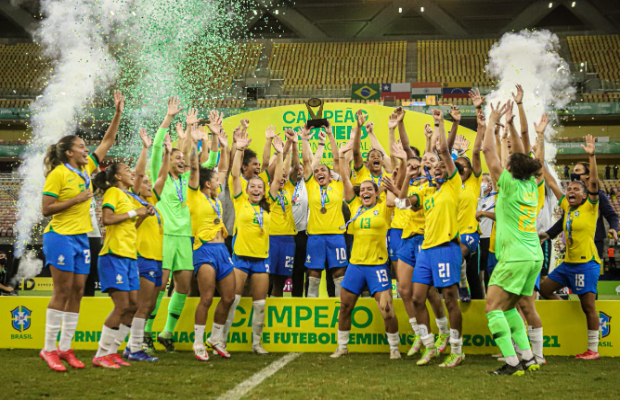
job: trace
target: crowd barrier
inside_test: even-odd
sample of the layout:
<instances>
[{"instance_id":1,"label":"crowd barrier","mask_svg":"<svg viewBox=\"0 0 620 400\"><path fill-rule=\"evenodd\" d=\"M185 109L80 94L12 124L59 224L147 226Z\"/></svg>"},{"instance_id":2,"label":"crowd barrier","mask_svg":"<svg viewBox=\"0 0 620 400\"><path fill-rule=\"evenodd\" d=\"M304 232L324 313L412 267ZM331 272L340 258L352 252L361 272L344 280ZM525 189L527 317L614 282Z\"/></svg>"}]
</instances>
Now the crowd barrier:
<instances>
[{"instance_id":1,"label":"crowd barrier","mask_svg":"<svg viewBox=\"0 0 620 400\"><path fill-rule=\"evenodd\" d=\"M316 299L294 298L267 298L263 343L266 350L272 352L333 352L337 346L337 331L340 302L338 298ZM41 349L44 341L45 317L49 298L43 297L0 297L0 348ZM556 355L569 356L584 352L587 348L587 331L585 318L578 301L537 301L536 306L543 322L545 355ZM359 300L353 312L350 348L351 352L389 352L383 322L374 299L364 298ZM485 313L485 301L474 301L460 305L463 315L463 343L465 354L491 354L499 352L488 329ZM113 307L110 298L83 298L79 321L74 340L74 348L82 350L96 350L103 322ZM601 325L599 352L603 356L620 356L620 327L615 327L620 316L620 301L597 301ZM234 324L229 336L228 349L234 351L251 351L252 325L252 303L250 298L243 298L237 309ZM188 298L174 336L177 349L191 351L194 338L194 313L198 298ZM404 352L409 349L410 341L408 334L411 330L402 302L399 298L394 303L401 339L400 350ZM164 298L153 327L155 334L164 328L169 298ZM211 328L213 315L218 299L211 306L207 323L207 331ZM432 330L437 333L435 322L431 320Z\"/></svg>"}]
</instances>

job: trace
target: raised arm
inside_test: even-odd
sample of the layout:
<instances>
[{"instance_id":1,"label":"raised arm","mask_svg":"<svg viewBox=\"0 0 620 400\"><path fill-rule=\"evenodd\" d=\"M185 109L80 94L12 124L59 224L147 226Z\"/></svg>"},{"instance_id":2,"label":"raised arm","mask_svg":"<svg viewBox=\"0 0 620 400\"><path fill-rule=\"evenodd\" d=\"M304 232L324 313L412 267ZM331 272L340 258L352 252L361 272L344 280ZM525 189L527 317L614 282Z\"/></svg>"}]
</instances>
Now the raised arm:
<instances>
[{"instance_id":1,"label":"raised arm","mask_svg":"<svg viewBox=\"0 0 620 400\"><path fill-rule=\"evenodd\" d=\"M472 171L475 176L479 176L482 172L481 159L480 154L482 146L482 143L486 127L483 125L477 124L477 130L472 151Z\"/></svg>"},{"instance_id":2,"label":"raised arm","mask_svg":"<svg viewBox=\"0 0 620 400\"><path fill-rule=\"evenodd\" d=\"M394 169L395 173L397 171L398 173L393 175L393 183L398 190L400 190L402 184L406 173L406 168L407 154L400 143L395 142L391 149L391 154L393 154L394 158L400 162L399 167Z\"/></svg>"},{"instance_id":3,"label":"raised arm","mask_svg":"<svg viewBox=\"0 0 620 400\"><path fill-rule=\"evenodd\" d=\"M328 120L328 125L323 127L325 131L330 142L331 151L333 159L333 163L334 169L338 174L343 175L342 166L340 162L339 149L336 141L332 131L331 125Z\"/></svg>"},{"instance_id":4,"label":"raised arm","mask_svg":"<svg viewBox=\"0 0 620 400\"><path fill-rule=\"evenodd\" d=\"M98 147L94 152L100 162L102 162L110 149L113 145L116 139L121 118L124 108L124 104L125 98L121 91L114 91L114 95L115 113L108 129Z\"/></svg>"},{"instance_id":5,"label":"raised arm","mask_svg":"<svg viewBox=\"0 0 620 400\"><path fill-rule=\"evenodd\" d=\"M520 84L516 84L517 94L512 93L513 98L518 107L520 123L520 132L524 148L524 153L528 156L531 150L531 145L529 137L529 132L527 119L525 111L523 104L523 97L524 93L523 89Z\"/></svg>"},{"instance_id":6,"label":"raised arm","mask_svg":"<svg viewBox=\"0 0 620 400\"><path fill-rule=\"evenodd\" d=\"M161 167L158 171L155 183L153 187L154 192L159 196L160 196L163 190L165 183L167 179L170 161L170 155L172 151L172 144L170 136L166 133L165 138L163 143L164 149L164 154L160 157ZM154 155L151 156L154 157Z\"/></svg>"},{"instance_id":7,"label":"raised arm","mask_svg":"<svg viewBox=\"0 0 620 400\"><path fill-rule=\"evenodd\" d=\"M356 120L357 124L354 128L358 132L354 137L353 148L353 152L354 166L355 170L359 170L363 164L363 158L361 152L361 145L362 127L365 123L367 119L367 114L364 114L361 109L356 112Z\"/></svg>"},{"instance_id":8,"label":"raised arm","mask_svg":"<svg viewBox=\"0 0 620 400\"><path fill-rule=\"evenodd\" d=\"M453 120L452 126L448 136L447 143L450 150L451 151L454 145L457 133L461 118L461 114L459 108L454 105L450 106L449 114Z\"/></svg>"},{"instance_id":9,"label":"raised arm","mask_svg":"<svg viewBox=\"0 0 620 400\"><path fill-rule=\"evenodd\" d=\"M319 140L319 141L316 152L315 152L311 162L312 168L312 172L319 165L320 165L323 157L325 146L325 144L327 136L325 132L321 130L318 134Z\"/></svg>"},{"instance_id":10,"label":"raised arm","mask_svg":"<svg viewBox=\"0 0 620 400\"><path fill-rule=\"evenodd\" d=\"M186 138L187 142L191 143L189 160L190 164L190 176L188 185L193 188L199 188L199 158L197 154L197 145L200 140L205 136L200 126L196 123L191 126L190 134L191 136L190 138Z\"/></svg>"},{"instance_id":11,"label":"raised arm","mask_svg":"<svg viewBox=\"0 0 620 400\"><path fill-rule=\"evenodd\" d=\"M242 191L241 174L241 168L243 160L243 155L245 150L249 145L251 143L251 139L248 139L246 132L239 132L239 136L236 141L237 143L237 148L235 152L233 162L231 174L232 178L232 191L234 198L240 195Z\"/></svg>"},{"instance_id":12,"label":"raised arm","mask_svg":"<svg viewBox=\"0 0 620 400\"><path fill-rule=\"evenodd\" d=\"M377 138L374 133L374 123L370 121L366 123L366 127L371 144L372 148L378 150L382 153L384 158L383 163L383 167L387 173L391 173L395 164L392 164L388 154L384 149ZM392 135L393 137L393 132Z\"/></svg>"},{"instance_id":13,"label":"raised arm","mask_svg":"<svg viewBox=\"0 0 620 400\"><path fill-rule=\"evenodd\" d=\"M272 141L278 134L274 125L268 125L265 130L265 143L264 147L263 152L261 171L267 169L270 163L271 151Z\"/></svg>"},{"instance_id":14,"label":"raised arm","mask_svg":"<svg viewBox=\"0 0 620 400\"><path fill-rule=\"evenodd\" d=\"M310 138L310 130L305 127L305 125L300 128L298 134L302 141L302 156L304 168L304 179L307 180L313 174L314 168L312 161L313 157L312 150L309 142Z\"/></svg>"},{"instance_id":15,"label":"raised arm","mask_svg":"<svg viewBox=\"0 0 620 400\"><path fill-rule=\"evenodd\" d=\"M558 201L564 196L564 193L558 183L544 164L543 163L543 168L544 176L547 186L551 189Z\"/></svg>"},{"instance_id":16,"label":"raised arm","mask_svg":"<svg viewBox=\"0 0 620 400\"><path fill-rule=\"evenodd\" d=\"M390 117L390 124L392 124L395 117L395 121L398 128L400 141L406 153L408 158L415 155L412 149L411 150L409 139L405 127L404 122L405 112L402 107L398 107L395 111Z\"/></svg>"},{"instance_id":17,"label":"raised arm","mask_svg":"<svg viewBox=\"0 0 620 400\"><path fill-rule=\"evenodd\" d=\"M507 108L506 117L506 127L509 131L513 153L515 152L522 153L528 155L530 152L525 152L523 143L519 134L516 129L514 125L514 118L515 116L512 112L513 107L514 103L509 99L506 104Z\"/></svg>"},{"instance_id":18,"label":"raised arm","mask_svg":"<svg viewBox=\"0 0 620 400\"><path fill-rule=\"evenodd\" d=\"M229 168L230 160L229 161L230 154L228 146L228 140L226 132L222 129L217 136L219 143L221 151L220 152L220 159L218 169L219 182L223 185L229 172Z\"/></svg>"},{"instance_id":19,"label":"raised arm","mask_svg":"<svg viewBox=\"0 0 620 400\"><path fill-rule=\"evenodd\" d=\"M452 158L450 149L449 149L445 134L443 114L440 109L434 109L433 114L435 129L435 135L437 138L437 149L442 159L446 165L446 169L448 176L453 176L454 172L455 174L456 167Z\"/></svg>"},{"instance_id":20,"label":"raised arm","mask_svg":"<svg viewBox=\"0 0 620 400\"><path fill-rule=\"evenodd\" d=\"M588 196L590 201L594 203L598 201L599 193L599 182L597 166L595 154L595 138L591 135L587 134L585 138L586 142L585 146L582 144L581 146L589 157L589 167L590 175L588 181Z\"/></svg>"},{"instance_id":21,"label":"raised arm","mask_svg":"<svg viewBox=\"0 0 620 400\"><path fill-rule=\"evenodd\" d=\"M300 166L299 156L298 137L295 131L291 129L286 129L285 134L287 141L291 141L292 146L291 159L293 161L287 164L291 167L290 179L293 182L297 182L299 171L299 164Z\"/></svg>"},{"instance_id":22,"label":"raised arm","mask_svg":"<svg viewBox=\"0 0 620 400\"><path fill-rule=\"evenodd\" d=\"M185 160L189 160L192 147L194 145L192 136L193 126L202 120L202 118L198 118L198 109L189 109L187 114L185 112L186 122L186 128L184 140L182 142L180 149L182 151ZM200 133L200 131L197 132Z\"/></svg>"},{"instance_id":23,"label":"raised arm","mask_svg":"<svg viewBox=\"0 0 620 400\"><path fill-rule=\"evenodd\" d=\"M432 146L433 129L430 124L426 123L424 127L424 134L426 138L425 148L425 152L432 152Z\"/></svg>"},{"instance_id":24,"label":"raised arm","mask_svg":"<svg viewBox=\"0 0 620 400\"><path fill-rule=\"evenodd\" d=\"M341 175L344 188L344 197L345 201L350 202L355 196L355 192L352 184L350 180L350 174L348 170L348 165L341 168L346 171L342 171ZM351 140L339 149L339 156L344 156L351 151L354 147L353 141Z\"/></svg>"},{"instance_id":25,"label":"raised arm","mask_svg":"<svg viewBox=\"0 0 620 400\"><path fill-rule=\"evenodd\" d=\"M491 103L491 110L484 137L482 150L484 154L485 158L491 177L494 182L497 182L503 170L503 167L497 154L495 147L493 130L497 123L498 124L500 119L506 112L507 107L505 103L501 108L499 101L495 109ZM478 121L480 122L480 117Z\"/></svg>"},{"instance_id":26,"label":"raised arm","mask_svg":"<svg viewBox=\"0 0 620 400\"><path fill-rule=\"evenodd\" d=\"M394 170L398 164L398 160L393 156L392 151L393 147L397 142L395 135L395 130L397 126L397 115L391 114L388 119L388 134L390 154L390 159L391 165Z\"/></svg>"},{"instance_id":27,"label":"raised arm","mask_svg":"<svg viewBox=\"0 0 620 400\"><path fill-rule=\"evenodd\" d=\"M280 186L279 182L283 174L283 170L284 166L283 159L284 144L281 138L277 137L273 137L272 144L276 154L276 158L274 174L272 180L270 188L270 193L272 198L276 198L278 194Z\"/></svg>"},{"instance_id":28,"label":"raised arm","mask_svg":"<svg viewBox=\"0 0 620 400\"><path fill-rule=\"evenodd\" d=\"M541 165L542 167L545 163L544 154L545 153L544 146L544 133L547 125L549 121L549 117L546 113L541 116L541 120L539 124L533 123L537 133L537 142L535 150L535 156ZM537 183L540 183L544 177L541 169L537 174Z\"/></svg>"},{"instance_id":29,"label":"raised arm","mask_svg":"<svg viewBox=\"0 0 620 400\"><path fill-rule=\"evenodd\" d=\"M133 191L135 194L140 195L141 187L145 176L148 153L148 150L151 145L151 138L148 136L145 128L140 128L139 135L143 144L140 156L136 164L134 176Z\"/></svg>"}]
</instances>

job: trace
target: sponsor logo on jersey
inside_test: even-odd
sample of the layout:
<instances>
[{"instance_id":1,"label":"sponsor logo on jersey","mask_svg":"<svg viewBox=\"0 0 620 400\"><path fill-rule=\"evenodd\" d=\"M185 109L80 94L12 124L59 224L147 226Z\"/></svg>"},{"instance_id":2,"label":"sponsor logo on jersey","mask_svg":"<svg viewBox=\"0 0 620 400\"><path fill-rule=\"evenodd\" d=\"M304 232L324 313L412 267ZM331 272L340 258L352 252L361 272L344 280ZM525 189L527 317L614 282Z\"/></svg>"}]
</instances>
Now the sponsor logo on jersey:
<instances>
[{"instance_id":1,"label":"sponsor logo on jersey","mask_svg":"<svg viewBox=\"0 0 620 400\"><path fill-rule=\"evenodd\" d=\"M23 332L31 327L31 317L32 311L24 306L19 306L11 311L12 323L12 327L19 332Z\"/></svg>"}]
</instances>

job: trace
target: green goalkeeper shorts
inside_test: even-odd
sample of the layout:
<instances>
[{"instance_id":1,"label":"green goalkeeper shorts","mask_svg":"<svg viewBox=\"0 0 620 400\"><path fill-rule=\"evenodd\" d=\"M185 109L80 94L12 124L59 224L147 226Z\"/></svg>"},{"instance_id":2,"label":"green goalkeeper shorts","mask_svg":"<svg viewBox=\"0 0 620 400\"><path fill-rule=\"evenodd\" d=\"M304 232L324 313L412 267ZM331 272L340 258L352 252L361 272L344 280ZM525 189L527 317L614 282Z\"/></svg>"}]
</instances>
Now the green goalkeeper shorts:
<instances>
[{"instance_id":1,"label":"green goalkeeper shorts","mask_svg":"<svg viewBox=\"0 0 620 400\"><path fill-rule=\"evenodd\" d=\"M163 239L163 257L162 268L174 272L184 270L194 270L193 263L193 254L191 238L187 236L173 236L164 234Z\"/></svg>"},{"instance_id":2,"label":"green goalkeeper shorts","mask_svg":"<svg viewBox=\"0 0 620 400\"><path fill-rule=\"evenodd\" d=\"M541 271L543 260L537 261L508 261L510 262L499 261L492 273L489 283L489 286L495 285L501 288L505 291L517 295L528 296L532 295L537 280Z\"/></svg>"}]
</instances>

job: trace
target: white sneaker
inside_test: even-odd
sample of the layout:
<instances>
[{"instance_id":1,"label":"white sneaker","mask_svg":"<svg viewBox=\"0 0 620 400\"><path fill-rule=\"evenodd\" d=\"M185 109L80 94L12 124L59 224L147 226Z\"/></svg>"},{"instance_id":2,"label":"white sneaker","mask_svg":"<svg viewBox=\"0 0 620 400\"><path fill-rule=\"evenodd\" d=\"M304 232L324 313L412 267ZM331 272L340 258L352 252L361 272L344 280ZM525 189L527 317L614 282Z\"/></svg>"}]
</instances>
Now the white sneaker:
<instances>
[{"instance_id":1,"label":"white sneaker","mask_svg":"<svg viewBox=\"0 0 620 400\"><path fill-rule=\"evenodd\" d=\"M214 355L218 355L222 357L227 359L231 358L230 354L229 353L223 345L219 343L212 343L211 346L213 350Z\"/></svg>"},{"instance_id":2,"label":"white sneaker","mask_svg":"<svg viewBox=\"0 0 620 400\"><path fill-rule=\"evenodd\" d=\"M266 351L261 344L254 344L252 348L252 352L259 355L266 355L270 353Z\"/></svg>"},{"instance_id":3,"label":"white sneaker","mask_svg":"<svg viewBox=\"0 0 620 400\"><path fill-rule=\"evenodd\" d=\"M208 361L209 359L208 353L206 350L205 346L202 344L193 343L193 348L195 355L196 359L200 361Z\"/></svg>"},{"instance_id":4,"label":"white sneaker","mask_svg":"<svg viewBox=\"0 0 620 400\"><path fill-rule=\"evenodd\" d=\"M401 354L399 350L397 349L395 349L390 351L390 359L392 360L401 359Z\"/></svg>"},{"instance_id":5,"label":"white sneaker","mask_svg":"<svg viewBox=\"0 0 620 400\"><path fill-rule=\"evenodd\" d=\"M338 358L349 355L349 352L347 348L342 348L338 347L336 351L332 354L329 356L332 358Z\"/></svg>"},{"instance_id":6,"label":"white sneaker","mask_svg":"<svg viewBox=\"0 0 620 400\"><path fill-rule=\"evenodd\" d=\"M535 355L535 359L539 365L546 365L546 359L542 356Z\"/></svg>"}]
</instances>

